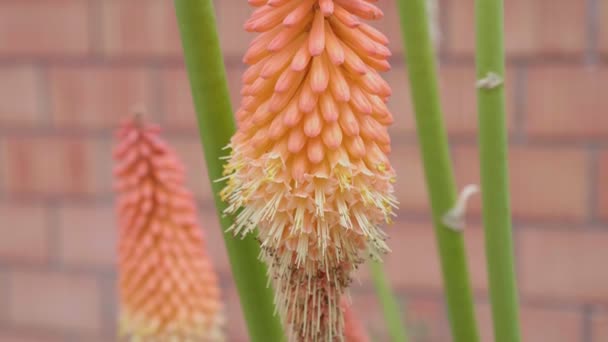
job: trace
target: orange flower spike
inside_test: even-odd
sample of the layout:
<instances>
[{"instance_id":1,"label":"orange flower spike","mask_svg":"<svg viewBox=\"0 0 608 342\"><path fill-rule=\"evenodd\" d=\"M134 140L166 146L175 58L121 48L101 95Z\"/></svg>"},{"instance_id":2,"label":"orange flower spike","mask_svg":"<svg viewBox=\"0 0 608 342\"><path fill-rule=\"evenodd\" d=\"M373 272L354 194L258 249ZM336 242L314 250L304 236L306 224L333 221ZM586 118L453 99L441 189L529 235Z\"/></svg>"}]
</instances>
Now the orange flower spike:
<instances>
[{"instance_id":1,"label":"orange flower spike","mask_svg":"<svg viewBox=\"0 0 608 342\"><path fill-rule=\"evenodd\" d=\"M387 59L390 55L386 36L363 21L381 18L382 13L371 0L248 0L256 9L245 25L246 30L260 33L252 42L243 62L250 65L243 77L243 98L237 117L238 129L230 144L232 151L225 169L226 186L220 194L228 204L226 214L236 214L235 224L229 229L240 236L256 230L262 246L261 258L267 263L277 291L276 305L283 319L291 328L291 335L299 342L344 340L343 324L344 319L339 300L350 284L353 271L367 256L378 257L389 250L380 224L391 221L397 203L393 193L394 171L387 158L391 143L386 129L393 121L385 103L392 91L379 74L390 68Z\"/></svg>"},{"instance_id":2,"label":"orange flower spike","mask_svg":"<svg viewBox=\"0 0 608 342\"><path fill-rule=\"evenodd\" d=\"M119 282L121 309L120 332L132 341L222 341L221 325L222 319L218 280L204 248L204 237L198 223L193 195L184 187L184 168L174 153L160 137L158 127L143 123L140 117L136 117L123 123L118 132L118 144L114 152L116 163L114 172L118 194L119 240Z\"/></svg>"}]
</instances>

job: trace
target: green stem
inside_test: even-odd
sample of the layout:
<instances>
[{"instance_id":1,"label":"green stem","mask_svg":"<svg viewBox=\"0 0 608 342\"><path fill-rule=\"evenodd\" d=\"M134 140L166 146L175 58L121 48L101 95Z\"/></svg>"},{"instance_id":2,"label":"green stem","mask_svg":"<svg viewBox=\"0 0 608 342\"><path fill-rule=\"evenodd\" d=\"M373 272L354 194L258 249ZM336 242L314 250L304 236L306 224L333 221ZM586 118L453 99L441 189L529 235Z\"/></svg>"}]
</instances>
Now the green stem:
<instances>
[{"instance_id":1,"label":"green stem","mask_svg":"<svg viewBox=\"0 0 608 342\"><path fill-rule=\"evenodd\" d=\"M475 342L479 341L474 312L474 305L467 267L464 243L462 234L447 227L442 223L442 217L454 205L456 195L454 178L448 150L448 143L442 116L438 87L435 55L429 32L428 19L425 0L398 0L399 8L412 96L416 116L417 130L424 164L427 186L430 196L433 221L438 244L448 310L448 315L454 342Z\"/></svg>"},{"instance_id":2,"label":"green stem","mask_svg":"<svg viewBox=\"0 0 608 342\"><path fill-rule=\"evenodd\" d=\"M228 151L222 150L228 143L235 129L223 62L216 29L216 23L212 0L175 0L175 6L194 103L209 176L222 229L225 231L233 223L233 219L222 215L226 205L218 195L225 183L213 181L222 177L223 168L219 158L226 155ZM259 250L258 244L251 235L244 239L238 239L229 234L223 234L241 304L251 342L282 341L284 337L280 320L274 315L273 292L267 285L266 266L258 260Z\"/></svg>"},{"instance_id":3,"label":"green stem","mask_svg":"<svg viewBox=\"0 0 608 342\"><path fill-rule=\"evenodd\" d=\"M520 334L518 312L518 298L514 270L513 243L511 225L509 198L507 154L507 134L505 120L505 106L504 85L498 84L494 87L479 87L477 96L478 102L480 158L481 170L481 182L483 206L483 224L485 228L486 255L488 266L489 286L495 337L495 342L520 342ZM476 0L476 27L477 43L476 50L477 78L483 80L490 72L504 80L505 69L503 35L503 0Z\"/></svg>"},{"instance_id":4,"label":"green stem","mask_svg":"<svg viewBox=\"0 0 608 342\"><path fill-rule=\"evenodd\" d=\"M407 342L407 335L399 304L398 300L391 290L390 285L383 268L383 264L370 260L369 265L375 289L380 302L388 331L393 342Z\"/></svg>"}]
</instances>

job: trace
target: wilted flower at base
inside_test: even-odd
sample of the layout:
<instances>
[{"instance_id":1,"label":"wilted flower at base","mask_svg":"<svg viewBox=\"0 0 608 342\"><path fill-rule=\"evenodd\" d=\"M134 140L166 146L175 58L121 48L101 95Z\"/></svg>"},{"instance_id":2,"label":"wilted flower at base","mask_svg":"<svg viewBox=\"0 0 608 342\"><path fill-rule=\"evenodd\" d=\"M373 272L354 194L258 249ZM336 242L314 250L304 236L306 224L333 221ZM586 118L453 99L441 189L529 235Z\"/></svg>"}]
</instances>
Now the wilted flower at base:
<instances>
[{"instance_id":1,"label":"wilted flower at base","mask_svg":"<svg viewBox=\"0 0 608 342\"><path fill-rule=\"evenodd\" d=\"M392 90L378 73L389 69L387 38L360 19L379 19L383 13L369 0L248 0L257 9L244 26L248 31L261 33L251 44L243 60L250 66L243 76L242 103L237 113L238 129L230 144L232 151L225 169L227 184L221 195L229 205L226 214L237 214L232 230L236 234L247 235L257 227L262 249L261 258L267 262L277 291L275 303L282 317L291 327L293 337L301 341L324 341L343 340L343 317L339 299L350 284L352 273L367 256L379 257L388 250L385 233L378 226L384 222L390 222L397 204L393 194L394 171L389 163L390 141L386 128L394 121L385 103Z\"/></svg>"},{"instance_id":2,"label":"wilted flower at base","mask_svg":"<svg viewBox=\"0 0 608 342\"><path fill-rule=\"evenodd\" d=\"M345 297L344 296L341 303L344 317L344 334L345 342L369 342L368 336L363 326Z\"/></svg>"},{"instance_id":3,"label":"wilted flower at base","mask_svg":"<svg viewBox=\"0 0 608 342\"><path fill-rule=\"evenodd\" d=\"M160 128L146 124L138 117L123 123L118 133L119 142L114 152L116 163L114 171L118 191L119 243L119 283L121 310L120 329L121 335L129 337L131 341L222 341L221 326L222 318L218 280L204 248L204 238L198 224L193 196L184 186L184 168L174 153L159 136Z\"/></svg>"}]
</instances>

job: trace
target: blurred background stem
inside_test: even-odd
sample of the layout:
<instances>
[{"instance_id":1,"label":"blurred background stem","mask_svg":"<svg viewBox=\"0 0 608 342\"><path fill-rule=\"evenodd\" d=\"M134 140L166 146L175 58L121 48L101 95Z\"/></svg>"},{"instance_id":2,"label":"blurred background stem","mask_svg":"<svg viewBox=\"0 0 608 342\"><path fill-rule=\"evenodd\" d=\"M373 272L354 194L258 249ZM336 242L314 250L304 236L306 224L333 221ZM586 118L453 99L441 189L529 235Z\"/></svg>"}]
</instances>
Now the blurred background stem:
<instances>
[{"instance_id":1,"label":"blurred background stem","mask_svg":"<svg viewBox=\"0 0 608 342\"><path fill-rule=\"evenodd\" d=\"M225 182L213 182L222 177L223 165L220 158L230 152L223 149L228 143L235 130L235 126L225 74L225 70L216 29L216 22L212 0L175 0L175 6L193 98L198 120L198 125L215 202L222 229L225 231L233 222L232 217L224 217L222 213L226 206L219 197L219 193ZM285 339L279 317L274 315L273 292L267 285L266 266L258 259L259 245L250 234L246 239L235 238L230 234L223 234L232 269L234 279L249 332L250 342L282 341Z\"/></svg>"},{"instance_id":2,"label":"blurred background stem","mask_svg":"<svg viewBox=\"0 0 608 342\"><path fill-rule=\"evenodd\" d=\"M370 268L373 282L382 310L388 332L393 342L404 342L408 341L406 330L405 320L403 319L399 304L399 301L392 291L391 287L382 264L372 260L368 263Z\"/></svg>"},{"instance_id":3,"label":"blurred background stem","mask_svg":"<svg viewBox=\"0 0 608 342\"><path fill-rule=\"evenodd\" d=\"M478 342L479 338L475 319L473 299L466 259L463 234L446 227L442 221L443 215L449 211L455 203L456 194L454 178L449 154L447 137L443 121L439 95L435 54L429 31L429 23L426 0L398 0L399 9L412 97L416 118L417 130L424 166L428 191L430 195L433 221L438 244L449 319L454 342Z\"/></svg>"},{"instance_id":4,"label":"blurred background stem","mask_svg":"<svg viewBox=\"0 0 608 342\"><path fill-rule=\"evenodd\" d=\"M485 81L478 84L479 147L480 155L483 220L485 231L486 256L488 265L489 288L492 310L495 342L520 342L520 333L518 311L518 298L514 270L513 244L509 197L507 150L507 133L506 128L504 86L503 82L505 71L504 51L503 0L476 0L476 53L477 79Z\"/></svg>"}]
</instances>

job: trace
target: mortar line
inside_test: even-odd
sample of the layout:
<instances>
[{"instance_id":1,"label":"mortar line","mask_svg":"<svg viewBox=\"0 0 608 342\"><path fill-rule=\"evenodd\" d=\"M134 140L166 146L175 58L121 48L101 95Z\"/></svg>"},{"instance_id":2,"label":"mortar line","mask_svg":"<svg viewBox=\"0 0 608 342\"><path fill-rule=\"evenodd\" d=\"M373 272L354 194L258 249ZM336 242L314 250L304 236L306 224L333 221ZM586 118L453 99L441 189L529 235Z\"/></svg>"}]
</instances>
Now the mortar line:
<instances>
[{"instance_id":1,"label":"mortar line","mask_svg":"<svg viewBox=\"0 0 608 342\"><path fill-rule=\"evenodd\" d=\"M513 142L516 143L523 144L527 143L527 135L525 131L527 98L527 94L529 74L529 68L525 63L521 63L515 66L515 83L514 85L515 89L511 100L513 104L513 114L512 118L513 122Z\"/></svg>"},{"instance_id":2,"label":"mortar line","mask_svg":"<svg viewBox=\"0 0 608 342\"><path fill-rule=\"evenodd\" d=\"M0 203L5 204L32 205L47 205L48 203L60 201L66 205L93 204L106 204L111 202L112 196L104 194L100 195L73 195L69 194L65 195L53 195L36 192L37 193L27 193L13 194L9 197L4 198L0 197Z\"/></svg>"},{"instance_id":3,"label":"mortar line","mask_svg":"<svg viewBox=\"0 0 608 342\"><path fill-rule=\"evenodd\" d=\"M10 299L8 274L9 272L8 268L0 265L0 325L5 323L5 319L8 320L9 312Z\"/></svg>"},{"instance_id":4,"label":"mortar line","mask_svg":"<svg viewBox=\"0 0 608 342\"><path fill-rule=\"evenodd\" d=\"M6 140L1 131L0 132L0 201L4 201L8 196L8 187L7 178L8 176L5 171L5 167L8 163L5 158L7 157L5 151L7 143Z\"/></svg>"},{"instance_id":5,"label":"mortar line","mask_svg":"<svg viewBox=\"0 0 608 342\"><path fill-rule=\"evenodd\" d=\"M116 278L117 276L114 270L110 272L98 272L97 277L97 281L101 295L100 297L101 301L100 313L101 317L101 335L107 337L113 337L117 336L117 318L119 314L118 309L118 305L116 295L117 294L116 287Z\"/></svg>"},{"instance_id":6,"label":"mortar line","mask_svg":"<svg viewBox=\"0 0 608 342\"><path fill-rule=\"evenodd\" d=\"M38 112L37 118L41 121L35 122L37 126L42 122L43 125L52 125L52 114L51 101L50 78L50 68L46 65L42 64L38 64L33 66L33 67L36 72L36 88L38 104L37 108Z\"/></svg>"},{"instance_id":7,"label":"mortar line","mask_svg":"<svg viewBox=\"0 0 608 342\"><path fill-rule=\"evenodd\" d=\"M449 33L448 35L449 30L450 16L452 5L452 1L448 0L437 0L438 12L438 18L439 39L438 50L435 52L439 54L439 59L442 59L441 55L447 55L451 48L451 41Z\"/></svg>"},{"instance_id":8,"label":"mortar line","mask_svg":"<svg viewBox=\"0 0 608 342\"><path fill-rule=\"evenodd\" d=\"M169 72L174 72L175 70L179 70L179 68L168 66L158 65L159 69L157 77L158 86L157 84L156 88L155 105L157 106L158 116L158 121L163 127L164 132L170 131L170 127L176 124L171 124L169 119L170 115L167 111L167 101L166 94L164 90L161 82L166 79L160 74L165 74ZM187 129L190 130L195 131L194 127L190 127L193 129ZM188 86L190 85L188 82ZM190 89L189 87L186 89Z\"/></svg>"},{"instance_id":9,"label":"mortar line","mask_svg":"<svg viewBox=\"0 0 608 342\"><path fill-rule=\"evenodd\" d=\"M162 83L163 79L162 74L166 68L162 65L158 64L153 64L155 65L150 66L148 73L148 81L150 84L151 89L150 90L151 99L147 99L149 102L152 108L146 108L146 111L150 113L151 118L155 121L166 125L166 117L162 107L163 103L161 99L163 95L163 88Z\"/></svg>"},{"instance_id":10,"label":"mortar line","mask_svg":"<svg viewBox=\"0 0 608 342\"><path fill-rule=\"evenodd\" d=\"M596 182L599 180L599 148L591 142L587 148L588 155L587 160L587 179L586 186L588 190L588 194L586 199L588 208L587 219L589 224L599 224L599 215L598 211L599 201L599 190Z\"/></svg>"},{"instance_id":11,"label":"mortar line","mask_svg":"<svg viewBox=\"0 0 608 342\"><path fill-rule=\"evenodd\" d=\"M93 56L103 56L104 41L103 38L103 16L102 5L100 1L96 0L88 0L88 8L87 15L89 16L88 27L89 49L89 54Z\"/></svg>"},{"instance_id":12,"label":"mortar line","mask_svg":"<svg viewBox=\"0 0 608 342\"><path fill-rule=\"evenodd\" d=\"M179 56L108 56L92 55L70 56L37 56L18 54L5 54L0 56L0 66L11 66L24 64L45 64L66 67L83 67L100 66L123 67L147 67L157 65L165 67L184 67L184 60ZM566 55L545 53L531 56L507 56L505 62L509 65L523 62L533 65L564 65L579 66L586 59L577 55ZM466 54L453 54L440 51L441 60L444 65L474 65L474 56ZM226 55L223 60L226 68L237 66L242 67L242 56ZM403 66L405 59L402 53L396 53L388 59L392 66ZM608 58L598 58L598 64L608 65Z\"/></svg>"},{"instance_id":13,"label":"mortar line","mask_svg":"<svg viewBox=\"0 0 608 342\"><path fill-rule=\"evenodd\" d=\"M581 342L595 342L592 337L593 333L592 319L593 313L593 309L589 304L585 304L582 310L581 321Z\"/></svg>"},{"instance_id":14,"label":"mortar line","mask_svg":"<svg viewBox=\"0 0 608 342\"><path fill-rule=\"evenodd\" d=\"M61 270L61 234L60 223L60 204L56 201L48 201L46 208L47 226L48 240L47 238L48 258L48 263L47 261L48 270L55 271Z\"/></svg>"},{"instance_id":15,"label":"mortar line","mask_svg":"<svg viewBox=\"0 0 608 342\"><path fill-rule=\"evenodd\" d=\"M111 197L112 191L111 192L112 180L110 179L109 187L105 187L106 183L105 182L106 176L111 178L112 172L112 159L111 155L112 149L112 138L104 139L100 139L96 138L93 142L93 152L94 156L93 165L95 169L93 173L93 177L94 187L98 187L95 192L95 194L105 197Z\"/></svg>"},{"instance_id":16,"label":"mortar line","mask_svg":"<svg viewBox=\"0 0 608 342\"><path fill-rule=\"evenodd\" d=\"M585 44L586 42L585 51L585 63L589 65L596 65L600 61L598 48L599 44L599 36L600 14L599 16L600 6L598 0L586 0L586 31Z\"/></svg>"},{"instance_id":17,"label":"mortar line","mask_svg":"<svg viewBox=\"0 0 608 342\"><path fill-rule=\"evenodd\" d=\"M512 229L513 251L514 262L513 264L515 276L517 295L518 301L521 302L522 292L519 285L523 283L523 271L522 273L523 265L523 261L521 257L521 247L522 243L523 227L518 224L512 223Z\"/></svg>"}]
</instances>

